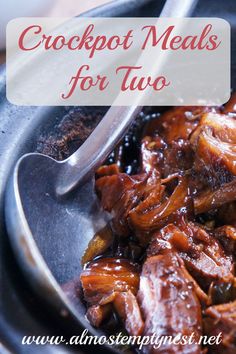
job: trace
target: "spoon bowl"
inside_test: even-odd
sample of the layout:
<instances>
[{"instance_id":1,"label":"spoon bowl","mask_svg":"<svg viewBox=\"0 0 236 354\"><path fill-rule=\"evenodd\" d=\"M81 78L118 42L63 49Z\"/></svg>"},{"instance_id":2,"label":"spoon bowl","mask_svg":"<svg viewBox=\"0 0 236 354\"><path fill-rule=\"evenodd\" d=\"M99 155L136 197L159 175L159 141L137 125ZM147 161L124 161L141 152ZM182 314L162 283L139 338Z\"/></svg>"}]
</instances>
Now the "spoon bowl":
<instances>
[{"instance_id":1,"label":"spoon bowl","mask_svg":"<svg viewBox=\"0 0 236 354\"><path fill-rule=\"evenodd\" d=\"M30 243L33 247L31 256L26 254L26 259L32 266L34 256L35 258L37 247L49 268L58 282L62 284L72 279L77 275L81 268L81 259L89 241L98 230L105 226L107 222L106 216L99 206L94 190L94 182L93 178L89 180L79 188L70 196L59 201L55 193L55 181L58 175L58 171L61 164L53 159L42 154L32 153L23 156L18 162L15 168L13 176L9 182L9 186L7 194L7 221L10 232L18 232L19 246ZM60 255L60 261L58 261L58 255Z\"/></svg>"},{"instance_id":2,"label":"spoon bowl","mask_svg":"<svg viewBox=\"0 0 236 354\"><path fill-rule=\"evenodd\" d=\"M94 189L94 178L90 179L67 198L58 202L58 198L55 193L55 180L60 163L53 159L44 155L36 153L30 153L20 158L8 183L6 194L6 218L8 233L14 237L13 248L27 279L36 293L65 320L74 320L81 330L86 327L94 336L99 334L85 319L85 308L81 296L77 293L76 301L72 301L75 295L74 290L70 290L70 281L74 280L77 287L81 266L81 260L89 242L95 233L106 225L109 217L100 209ZM69 287L66 293L61 286L68 282ZM110 353L110 348L106 349Z\"/></svg>"}]
</instances>

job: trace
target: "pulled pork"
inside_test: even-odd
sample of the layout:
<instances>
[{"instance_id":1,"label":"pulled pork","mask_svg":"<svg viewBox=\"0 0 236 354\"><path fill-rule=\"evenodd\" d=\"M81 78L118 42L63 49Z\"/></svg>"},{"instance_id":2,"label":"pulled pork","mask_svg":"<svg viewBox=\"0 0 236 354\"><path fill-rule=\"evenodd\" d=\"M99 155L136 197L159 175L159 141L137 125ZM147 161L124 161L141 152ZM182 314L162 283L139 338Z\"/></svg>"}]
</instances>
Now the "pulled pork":
<instances>
[{"instance_id":1,"label":"pulled pork","mask_svg":"<svg viewBox=\"0 0 236 354\"><path fill-rule=\"evenodd\" d=\"M120 152L112 155L119 157L108 160L113 163L100 167L96 174L96 190L103 209L112 214L112 220L109 225L112 235L106 245L103 241L101 250L96 242L92 253L98 257L86 264L81 276L81 281L85 300L88 306L87 318L96 328L105 324L115 313L128 334L163 338L162 345L156 346L150 343L142 347L142 353L236 353L236 294L235 267L236 235L236 95L223 107L177 107L158 115L149 114L142 127L139 142L136 136L138 156L133 157L137 167L135 173L126 173L132 170L119 161L125 161L121 144L116 150ZM164 341L165 336L187 338L192 335L195 339L191 342L174 344ZM219 342L212 345L201 338L205 336L218 336ZM133 137L131 132L124 144Z\"/></svg>"}]
</instances>

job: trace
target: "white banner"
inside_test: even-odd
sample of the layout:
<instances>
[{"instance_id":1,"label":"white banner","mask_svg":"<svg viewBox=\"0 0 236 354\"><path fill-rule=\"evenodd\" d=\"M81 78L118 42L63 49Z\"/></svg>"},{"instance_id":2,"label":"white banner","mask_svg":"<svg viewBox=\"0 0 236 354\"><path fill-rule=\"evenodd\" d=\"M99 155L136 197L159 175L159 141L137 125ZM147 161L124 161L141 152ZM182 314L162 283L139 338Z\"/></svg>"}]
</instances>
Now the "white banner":
<instances>
[{"instance_id":1,"label":"white banner","mask_svg":"<svg viewBox=\"0 0 236 354\"><path fill-rule=\"evenodd\" d=\"M132 105L217 105L227 102L230 95L230 26L225 20L217 18L90 18L18 18L9 22L7 28L7 99L17 105Z\"/></svg>"}]
</instances>

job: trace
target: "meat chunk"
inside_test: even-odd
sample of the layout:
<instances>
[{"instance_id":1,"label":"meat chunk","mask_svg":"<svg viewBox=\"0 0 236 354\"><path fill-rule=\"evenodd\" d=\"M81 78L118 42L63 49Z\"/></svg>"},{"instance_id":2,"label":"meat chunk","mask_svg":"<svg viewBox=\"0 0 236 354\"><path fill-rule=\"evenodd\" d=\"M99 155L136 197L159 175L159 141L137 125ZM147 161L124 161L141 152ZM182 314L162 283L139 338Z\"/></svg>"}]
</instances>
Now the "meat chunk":
<instances>
[{"instance_id":1,"label":"meat chunk","mask_svg":"<svg viewBox=\"0 0 236 354\"><path fill-rule=\"evenodd\" d=\"M219 139L224 142L232 143L236 143L236 120L228 115L211 112L203 115L196 130L193 133L190 140L194 147L196 147L198 140L199 137L202 131L209 130L212 132L213 136Z\"/></svg>"},{"instance_id":2,"label":"meat chunk","mask_svg":"<svg viewBox=\"0 0 236 354\"><path fill-rule=\"evenodd\" d=\"M234 178L231 182L223 184L222 186L215 190L208 189L203 191L194 197L194 211L196 215L207 212L225 205L226 204L232 202L236 200L236 179ZM231 221L235 216L231 214L227 217L231 217Z\"/></svg>"},{"instance_id":3,"label":"meat chunk","mask_svg":"<svg viewBox=\"0 0 236 354\"><path fill-rule=\"evenodd\" d=\"M182 222L175 226L174 224L170 224L161 229L160 232L154 234L152 241L147 251L148 255L160 254L168 250L172 250L178 252L179 256L183 259L187 268L190 272L205 289L210 285L211 281L219 279L226 281L233 279L233 262L232 257L228 257L225 253L219 242L211 235L198 225L190 222L188 223Z\"/></svg>"},{"instance_id":4,"label":"meat chunk","mask_svg":"<svg viewBox=\"0 0 236 354\"><path fill-rule=\"evenodd\" d=\"M103 305L93 305L89 307L87 312L86 315L87 318L90 323L95 327L100 327L104 321L106 321L110 316L112 312L112 307L110 303Z\"/></svg>"},{"instance_id":5,"label":"meat chunk","mask_svg":"<svg viewBox=\"0 0 236 354\"><path fill-rule=\"evenodd\" d=\"M110 176L107 176L100 178L96 181L96 188L97 192L101 199L101 204L104 210L108 211L113 213L114 217L112 223L112 227L115 232L119 235L127 236L130 232L129 226L127 222L127 217L129 212L138 202L141 197L142 193L142 188L145 183L146 176L142 176L138 179L134 178L122 173Z\"/></svg>"},{"instance_id":6,"label":"meat chunk","mask_svg":"<svg viewBox=\"0 0 236 354\"><path fill-rule=\"evenodd\" d=\"M204 320L204 324L205 330L208 336L215 336L220 335L221 343L210 348L210 353L230 354L234 354L236 351L236 301L233 302L230 302L226 304L218 305L210 307L205 311L206 318Z\"/></svg>"},{"instance_id":7,"label":"meat chunk","mask_svg":"<svg viewBox=\"0 0 236 354\"><path fill-rule=\"evenodd\" d=\"M99 177L107 176L117 174L120 172L119 167L118 165L114 163L115 164L108 165L104 165L99 167L96 172L96 176Z\"/></svg>"},{"instance_id":8,"label":"meat chunk","mask_svg":"<svg viewBox=\"0 0 236 354\"><path fill-rule=\"evenodd\" d=\"M125 259L107 258L102 258L88 264L86 268L82 272L80 277L86 302L90 305L102 305L113 301L116 292L124 292L129 290L136 295L138 289L139 283L139 267Z\"/></svg>"},{"instance_id":9,"label":"meat chunk","mask_svg":"<svg viewBox=\"0 0 236 354\"><path fill-rule=\"evenodd\" d=\"M219 241L222 245L224 249L227 254L232 254L235 258L236 254L236 228L232 226L228 225L224 225L224 226L218 228L214 230L214 234L215 238L219 240Z\"/></svg>"},{"instance_id":10,"label":"meat chunk","mask_svg":"<svg viewBox=\"0 0 236 354\"><path fill-rule=\"evenodd\" d=\"M102 208L107 211L113 213L112 227L115 233L121 236L128 236L131 231L129 221L130 211L136 207L140 208L150 204L155 205L159 204L163 194L164 188L161 184L159 174L156 170L136 176L131 177L125 174L121 173L115 175L99 178L96 182L96 189L101 199Z\"/></svg>"},{"instance_id":11,"label":"meat chunk","mask_svg":"<svg viewBox=\"0 0 236 354\"><path fill-rule=\"evenodd\" d=\"M153 135L157 134L164 138L167 143L171 143L180 139L187 140L191 134L198 125L200 119L202 115L206 112L215 110L209 107L196 107L176 107L169 110L165 112L158 118L149 122L145 130L145 135Z\"/></svg>"},{"instance_id":12,"label":"meat chunk","mask_svg":"<svg viewBox=\"0 0 236 354\"><path fill-rule=\"evenodd\" d=\"M188 184L188 177L180 177L178 184L169 198L165 198L162 202L156 205L152 203L143 207L140 205L129 212L130 223L136 232L148 232L158 230L166 224L180 215L191 213L191 196Z\"/></svg>"},{"instance_id":13,"label":"meat chunk","mask_svg":"<svg viewBox=\"0 0 236 354\"><path fill-rule=\"evenodd\" d=\"M200 175L201 178L205 178L210 186L213 188L217 188L223 184L231 181L236 174L236 145L231 143L225 142L214 136L211 130L205 127L199 136L196 148L196 156L194 165L194 169L197 175Z\"/></svg>"},{"instance_id":14,"label":"meat chunk","mask_svg":"<svg viewBox=\"0 0 236 354\"><path fill-rule=\"evenodd\" d=\"M136 297L134 295L131 291L126 291L128 292L117 292L117 293L114 300L114 307L119 316L123 322L126 330L130 335L135 336L140 336L143 331L144 324Z\"/></svg>"},{"instance_id":15,"label":"meat chunk","mask_svg":"<svg viewBox=\"0 0 236 354\"><path fill-rule=\"evenodd\" d=\"M219 188L224 188L224 184L230 182L234 179L236 172L235 168L236 164L236 119L227 115L211 112L203 115L198 126L192 134L190 140L192 147L195 152L195 160L193 166L193 174L196 180L196 188L199 193L199 181L201 182L200 187L202 183L205 188L200 198L203 199L204 194L214 193ZM230 200L229 195L225 202L227 202L235 199L234 195Z\"/></svg>"},{"instance_id":16,"label":"meat chunk","mask_svg":"<svg viewBox=\"0 0 236 354\"><path fill-rule=\"evenodd\" d=\"M165 178L174 173L187 170L191 168L194 160L193 150L189 140L191 133L197 128L200 119L205 112L215 111L215 109L204 107L176 107L163 113L157 118L149 122L144 130L145 135L142 141L141 150L142 170L147 171L155 167L160 173L162 178Z\"/></svg>"},{"instance_id":17,"label":"meat chunk","mask_svg":"<svg viewBox=\"0 0 236 354\"><path fill-rule=\"evenodd\" d=\"M137 293L139 284L139 267L136 265L124 259L104 258L90 263L81 275L81 281L85 299L89 306L86 316L90 323L95 327L99 327L103 321L107 319L112 314L113 307L123 322L126 329L131 335L138 335L142 332L143 326L143 322L138 304L135 295Z\"/></svg>"},{"instance_id":18,"label":"meat chunk","mask_svg":"<svg viewBox=\"0 0 236 354\"><path fill-rule=\"evenodd\" d=\"M235 201L236 197L236 190L235 186L236 174L236 119L230 116L216 113L207 113L203 115L197 128L193 133L190 140L195 153L195 159L193 167L193 174L195 177L197 194L194 200L194 206L196 214L207 212L215 208L218 208L227 203Z\"/></svg>"},{"instance_id":19,"label":"meat chunk","mask_svg":"<svg viewBox=\"0 0 236 354\"><path fill-rule=\"evenodd\" d=\"M194 154L189 140L179 139L168 144L159 136L155 135L154 137L147 136L143 138L142 142L141 149L142 171L149 171L154 168L158 170L162 178L166 178L171 174L178 173L189 169L192 167L194 159L193 160Z\"/></svg>"},{"instance_id":20,"label":"meat chunk","mask_svg":"<svg viewBox=\"0 0 236 354\"><path fill-rule=\"evenodd\" d=\"M190 336L192 332L196 341L201 334L202 321L201 316L201 309L199 301L194 291L194 287L191 281L186 276L186 270L182 261L175 253L169 252L169 253L148 258L144 264L140 279L140 286L138 294L138 300L140 304L142 313L144 320L144 326L143 335L151 336L154 334L157 336L171 336L173 337L179 334ZM175 345L167 343L163 343L163 345L156 349L150 344L143 347L143 353L147 353L151 354L156 353L201 353L201 348L197 344Z\"/></svg>"}]
</instances>

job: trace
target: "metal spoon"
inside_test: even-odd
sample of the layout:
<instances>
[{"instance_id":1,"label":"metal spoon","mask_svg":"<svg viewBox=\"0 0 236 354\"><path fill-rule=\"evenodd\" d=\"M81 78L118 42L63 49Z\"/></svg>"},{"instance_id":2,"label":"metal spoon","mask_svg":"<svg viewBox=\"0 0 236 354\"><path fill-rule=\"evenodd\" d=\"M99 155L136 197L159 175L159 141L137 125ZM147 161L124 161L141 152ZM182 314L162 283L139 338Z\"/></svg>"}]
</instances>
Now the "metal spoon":
<instances>
[{"instance_id":1,"label":"metal spoon","mask_svg":"<svg viewBox=\"0 0 236 354\"><path fill-rule=\"evenodd\" d=\"M40 294L63 314L66 309L85 326L91 328L81 315L84 311L83 306L75 308L65 295L59 285L75 277L80 273L81 267L80 260L92 236L107 223L107 216L100 210L94 190L94 180L92 176L95 169L101 164L124 134L130 124L141 109L138 105L127 107L111 107L95 130L80 148L65 161L59 162L41 154L33 153L27 154L20 158L15 167L6 191L6 203L5 210L7 229L16 255L22 268L31 284L35 289ZM175 17L187 16L197 1L190 0L167 0L160 16ZM73 194L68 193L73 190Z\"/></svg>"}]
</instances>

